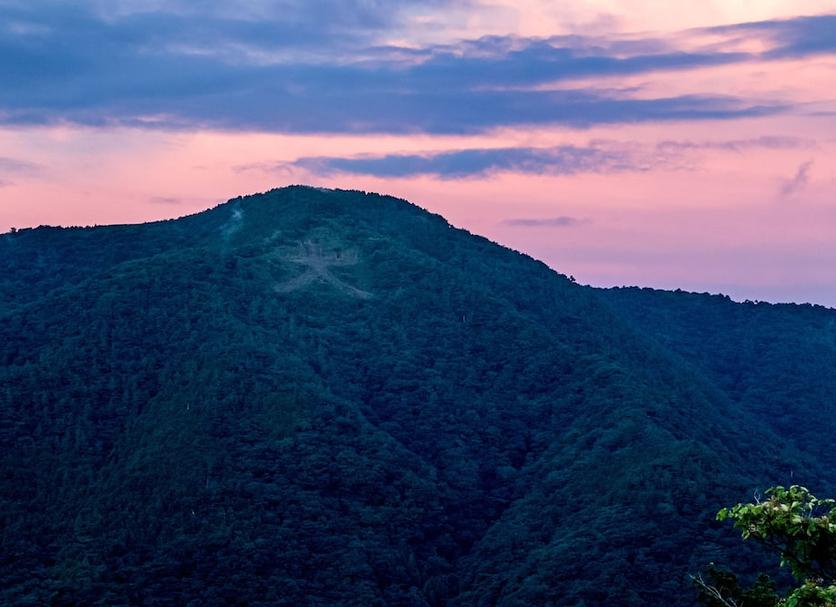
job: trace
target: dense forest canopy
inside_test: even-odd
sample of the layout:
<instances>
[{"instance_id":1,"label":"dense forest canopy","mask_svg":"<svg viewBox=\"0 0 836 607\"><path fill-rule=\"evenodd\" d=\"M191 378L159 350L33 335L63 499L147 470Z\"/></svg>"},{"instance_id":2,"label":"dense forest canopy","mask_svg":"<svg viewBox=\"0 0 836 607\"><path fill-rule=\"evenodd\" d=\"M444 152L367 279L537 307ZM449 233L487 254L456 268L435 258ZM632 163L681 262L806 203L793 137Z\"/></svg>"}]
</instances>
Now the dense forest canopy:
<instances>
[{"instance_id":1,"label":"dense forest canopy","mask_svg":"<svg viewBox=\"0 0 836 607\"><path fill-rule=\"evenodd\" d=\"M818 307L738 304L723 297L633 289L599 290L581 286L532 259L450 226L443 218L389 196L297 186L239 198L199 215L145 225L21 230L0 237L0 602L18 605L270 605L355 606L695 605L687 574L741 552L733 530L713 520L717 510L771 484L801 482L823 495L835 495L836 311ZM761 552L752 547L737 570L745 577L762 568Z\"/></svg>"}]
</instances>

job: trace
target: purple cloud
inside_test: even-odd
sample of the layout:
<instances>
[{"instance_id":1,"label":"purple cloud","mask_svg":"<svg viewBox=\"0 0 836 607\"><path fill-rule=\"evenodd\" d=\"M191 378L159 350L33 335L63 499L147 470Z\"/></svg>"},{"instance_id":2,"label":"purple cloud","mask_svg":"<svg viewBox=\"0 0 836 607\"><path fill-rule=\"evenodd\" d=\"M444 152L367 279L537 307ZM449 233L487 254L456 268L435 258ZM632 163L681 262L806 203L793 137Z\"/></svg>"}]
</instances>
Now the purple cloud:
<instances>
[{"instance_id":1,"label":"purple cloud","mask_svg":"<svg viewBox=\"0 0 836 607\"><path fill-rule=\"evenodd\" d=\"M508 219L502 222L505 225L515 227L528 227L532 228L543 227L572 227L584 224L589 222L589 220L570 216L560 216L548 218L518 218Z\"/></svg>"},{"instance_id":2,"label":"purple cloud","mask_svg":"<svg viewBox=\"0 0 836 607\"><path fill-rule=\"evenodd\" d=\"M370 175L387 178L401 178L422 175L429 175L444 179L472 178L503 171L532 174L559 175L572 175L582 173L602 173L638 172L659 169L677 169L689 166L687 159L688 153L706 150L742 153L751 149L791 149L812 147L815 142L799 138L772 136L765 136L750 139L702 141L668 140L645 146L614 141L595 141L586 146L567 145L546 147L477 148L413 154L362 155L345 157L325 156L304 157L288 163L237 166L238 171L255 170L287 174L293 169L301 169L316 175L349 174Z\"/></svg>"},{"instance_id":3,"label":"purple cloud","mask_svg":"<svg viewBox=\"0 0 836 607\"><path fill-rule=\"evenodd\" d=\"M67 122L97 126L125 125L166 129L218 129L308 133L477 133L503 126L556 124L585 127L597 124L738 118L776 113L788 109L785 103L753 101L712 93L640 99L629 92L597 88L545 90L538 85L582 78L639 74L663 70L685 70L747 61L759 56L729 50L683 51L675 38L626 40L576 36L546 38L493 37L414 49L377 46L378 37L407 22L410 11L424 2L401 0L393 3L327 0L252 3L234 14L226 2L200 2L200 9L179 0L165 10L126 10L129 5L82 2L70 4L48 0L42 3L0 3L0 67L5 86L0 89L0 122L8 124L46 124ZM812 19L793 27L825 32L820 22ZM768 24L750 24L754 35L769 29ZM788 46L799 43L786 33L782 38ZM435 6L453 5L454 1L436 0Z\"/></svg>"},{"instance_id":4,"label":"purple cloud","mask_svg":"<svg viewBox=\"0 0 836 607\"><path fill-rule=\"evenodd\" d=\"M781 198L789 198L794 196L806 188L809 183L810 177L810 171L813 165L813 161L809 160L801 164L796 171L793 177L783 183L779 192Z\"/></svg>"}]
</instances>

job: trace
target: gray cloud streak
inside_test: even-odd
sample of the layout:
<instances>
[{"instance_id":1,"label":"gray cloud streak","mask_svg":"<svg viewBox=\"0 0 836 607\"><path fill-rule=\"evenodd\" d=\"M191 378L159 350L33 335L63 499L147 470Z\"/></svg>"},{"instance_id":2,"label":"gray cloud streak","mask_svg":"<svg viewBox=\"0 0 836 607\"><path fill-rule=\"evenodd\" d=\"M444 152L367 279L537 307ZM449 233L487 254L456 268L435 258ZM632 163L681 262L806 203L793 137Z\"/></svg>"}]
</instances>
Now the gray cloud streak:
<instances>
[{"instance_id":1,"label":"gray cloud streak","mask_svg":"<svg viewBox=\"0 0 836 607\"><path fill-rule=\"evenodd\" d=\"M800 58L818 54L831 54L836 52L836 13L763 21L708 28L707 31L718 34L755 39L770 43L771 47L759 56L764 59L777 59Z\"/></svg>"},{"instance_id":2,"label":"gray cloud streak","mask_svg":"<svg viewBox=\"0 0 836 607\"><path fill-rule=\"evenodd\" d=\"M743 152L747 150L760 148L762 149L783 150L815 147L815 141L796 137L778 136L763 136L747 139L716 141L693 141L687 140L683 141L665 140L656 145L658 149L664 151L675 151L679 152L696 150L723 151Z\"/></svg>"},{"instance_id":3,"label":"gray cloud streak","mask_svg":"<svg viewBox=\"0 0 836 607\"><path fill-rule=\"evenodd\" d=\"M182 204L186 202L183 198L175 197L156 196L148 199L148 201L154 204L167 205L177 205Z\"/></svg>"},{"instance_id":4,"label":"gray cloud streak","mask_svg":"<svg viewBox=\"0 0 836 607\"><path fill-rule=\"evenodd\" d=\"M809 183L810 177L810 171L813 165L813 161L809 160L801 164L792 178L786 181L781 187L779 193L781 198L790 198L796 195L806 188Z\"/></svg>"},{"instance_id":5,"label":"gray cloud streak","mask_svg":"<svg viewBox=\"0 0 836 607\"><path fill-rule=\"evenodd\" d=\"M515 227L533 228L544 227L572 227L584 224L589 223L589 219L583 219L570 216L560 216L549 218L516 218L508 219L502 222L503 225Z\"/></svg>"},{"instance_id":6,"label":"gray cloud streak","mask_svg":"<svg viewBox=\"0 0 836 607\"><path fill-rule=\"evenodd\" d=\"M815 142L799 138L771 136L747 139L718 141L665 140L655 145L643 145L613 141L595 141L586 146L567 145L548 147L477 148L413 154L364 155L344 157L317 156L300 158L293 162L262 165L244 165L236 168L240 171L256 170L286 174L293 169L301 169L316 175L347 174L371 175L379 177L400 178L422 175L430 175L446 179L472 178L503 171L532 174L571 175L582 173L599 173L638 172L661 168L668 169L687 168L688 154L706 150L742 153L752 149L793 149L815 147Z\"/></svg>"},{"instance_id":7,"label":"gray cloud streak","mask_svg":"<svg viewBox=\"0 0 836 607\"><path fill-rule=\"evenodd\" d=\"M0 172L6 173L25 174L31 174L39 172L41 169L40 165L27 161L6 157L0 157Z\"/></svg>"},{"instance_id":8,"label":"gray cloud streak","mask_svg":"<svg viewBox=\"0 0 836 607\"><path fill-rule=\"evenodd\" d=\"M40 165L27 161L18 159L0 156L0 187L9 187L15 184L15 178L22 177L31 177L38 174L43 170Z\"/></svg>"},{"instance_id":9,"label":"gray cloud streak","mask_svg":"<svg viewBox=\"0 0 836 607\"><path fill-rule=\"evenodd\" d=\"M466 149L423 154L395 154L379 156L333 157L303 157L289 165L316 174L326 175L336 173L368 174L383 177L408 177L418 175L432 175L451 179L480 176L489 173L503 171L537 174L570 175L585 172L609 173L613 172L646 170L643 160L633 147L614 144L601 144L584 147L568 145L543 148L500 148Z\"/></svg>"}]
</instances>

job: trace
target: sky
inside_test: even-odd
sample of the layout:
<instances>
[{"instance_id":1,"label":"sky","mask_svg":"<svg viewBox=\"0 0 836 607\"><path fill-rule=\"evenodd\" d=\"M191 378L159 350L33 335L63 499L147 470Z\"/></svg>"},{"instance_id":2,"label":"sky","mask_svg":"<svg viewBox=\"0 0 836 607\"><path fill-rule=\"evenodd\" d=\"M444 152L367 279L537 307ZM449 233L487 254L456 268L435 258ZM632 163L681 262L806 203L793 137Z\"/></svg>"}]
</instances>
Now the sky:
<instances>
[{"instance_id":1,"label":"sky","mask_svg":"<svg viewBox=\"0 0 836 607\"><path fill-rule=\"evenodd\" d=\"M451 223L533 256L582 283L599 286L634 285L728 294L732 298L836 305L836 7L835 0L429 0L0 0L0 232L29 226L129 223L177 217L206 209L232 197L296 183L374 191L399 196L446 217Z\"/></svg>"}]
</instances>

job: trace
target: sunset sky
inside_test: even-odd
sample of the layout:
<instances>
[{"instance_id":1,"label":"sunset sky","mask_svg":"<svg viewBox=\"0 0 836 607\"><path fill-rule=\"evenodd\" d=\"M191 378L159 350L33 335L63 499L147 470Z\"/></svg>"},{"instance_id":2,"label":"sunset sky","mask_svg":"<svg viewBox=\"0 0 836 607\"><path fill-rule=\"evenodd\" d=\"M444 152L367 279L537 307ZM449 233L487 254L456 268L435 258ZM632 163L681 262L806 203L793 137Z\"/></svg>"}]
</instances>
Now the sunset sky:
<instances>
[{"instance_id":1,"label":"sunset sky","mask_svg":"<svg viewBox=\"0 0 836 607\"><path fill-rule=\"evenodd\" d=\"M833 0L564 0L389 0L74 0L0 0L0 231L43 224L80 225L133 222L175 217L199 211L232 197L294 183L376 191L406 198L469 230L528 253L583 283L605 286L627 284L726 293L735 298L836 304L836 6Z\"/></svg>"}]
</instances>

